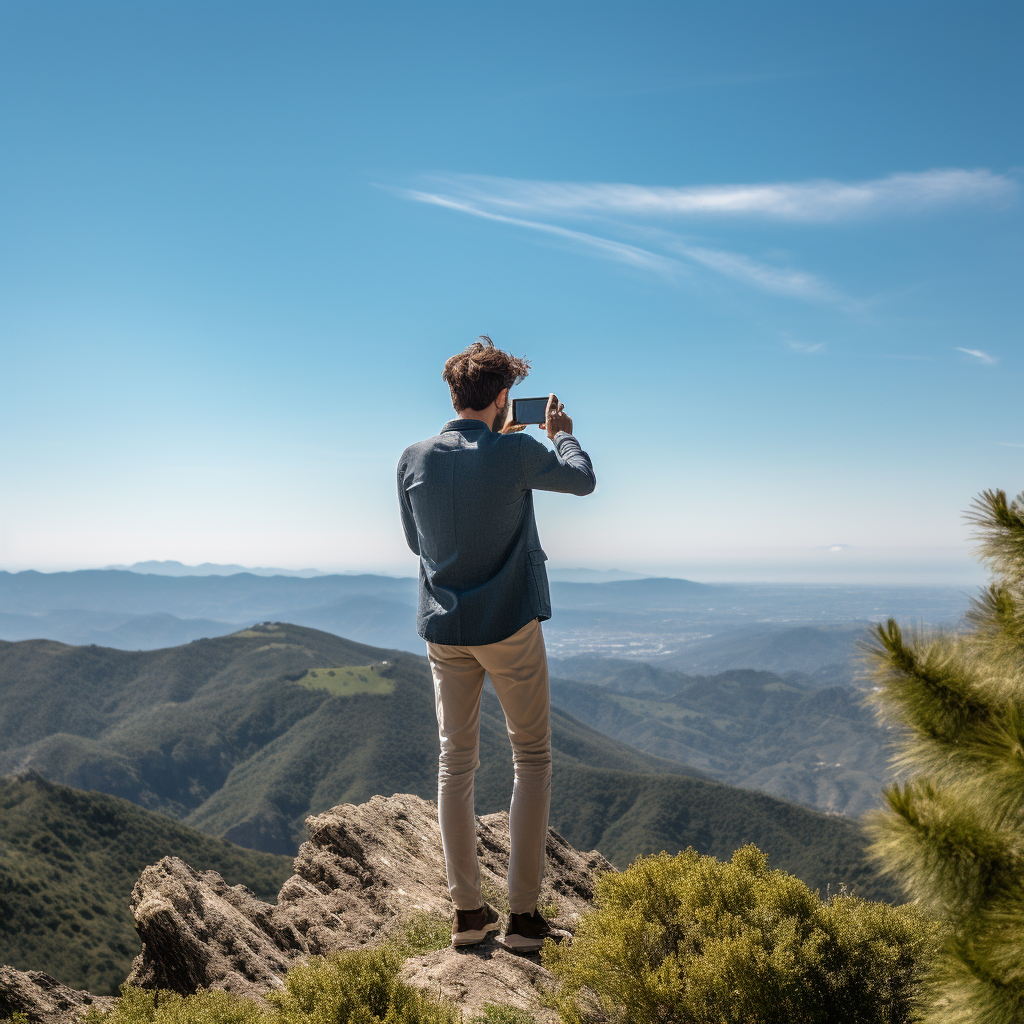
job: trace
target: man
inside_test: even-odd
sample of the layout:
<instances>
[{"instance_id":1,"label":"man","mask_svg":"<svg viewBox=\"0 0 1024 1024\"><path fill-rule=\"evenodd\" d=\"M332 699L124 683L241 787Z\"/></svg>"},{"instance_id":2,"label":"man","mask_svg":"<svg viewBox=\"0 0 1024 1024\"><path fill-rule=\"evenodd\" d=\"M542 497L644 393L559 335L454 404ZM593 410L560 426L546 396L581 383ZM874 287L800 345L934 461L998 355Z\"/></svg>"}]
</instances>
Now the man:
<instances>
[{"instance_id":1,"label":"man","mask_svg":"<svg viewBox=\"0 0 1024 1024\"><path fill-rule=\"evenodd\" d=\"M513 752L515 782L510 811L509 916L503 943L519 953L538 950L546 937L563 938L538 912L550 798L551 771L548 672L541 622L551 615L547 577L533 509L532 491L537 488L586 496L597 486L590 460L572 434L573 423L554 394L549 395L543 428L554 444L554 452L512 422L509 389L527 377L530 364L496 348L488 337L484 336L446 362L442 378L448 383L456 416L440 433L405 450L398 465L399 498L407 543L420 558L417 630L425 640L433 680L440 741L438 809L449 887L455 909L451 942L456 946L476 944L501 928L500 916L482 900L476 851L474 777L478 764L480 704L484 674L489 675L504 712Z\"/></svg>"}]
</instances>

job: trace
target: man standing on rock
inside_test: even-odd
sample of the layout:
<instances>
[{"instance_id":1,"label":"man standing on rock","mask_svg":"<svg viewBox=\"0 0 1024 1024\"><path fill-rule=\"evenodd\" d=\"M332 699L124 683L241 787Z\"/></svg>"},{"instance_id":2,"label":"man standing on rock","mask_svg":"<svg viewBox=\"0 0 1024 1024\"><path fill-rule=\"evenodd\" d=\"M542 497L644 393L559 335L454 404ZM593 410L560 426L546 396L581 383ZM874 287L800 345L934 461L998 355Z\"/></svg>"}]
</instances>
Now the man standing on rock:
<instances>
[{"instance_id":1,"label":"man standing on rock","mask_svg":"<svg viewBox=\"0 0 1024 1024\"><path fill-rule=\"evenodd\" d=\"M513 753L515 781L510 811L509 916L503 941L506 947L521 952L538 950L546 937L563 938L538 912L550 799L551 770L548 669L540 622L551 617L549 590L531 496L535 488L586 496L597 486L591 462L572 433L573 423L554 394L549 395L543 428L554 445L554 452L512 422L509 389L526 378L531 364L498 349L484 336L446 362L442 378L449 386L457 418L445 424L440 434L406 448L398 464L398 492L407 543L420 558L417 628L425 640L433 679L440 740L438 809L449 888L455 908L451 942L456 946L476 944L500 929L500 915L482 900L476 849L474 776L479 763L479 720L483 678L488 673L504 712Z\"/></svg>"}]
</instances>

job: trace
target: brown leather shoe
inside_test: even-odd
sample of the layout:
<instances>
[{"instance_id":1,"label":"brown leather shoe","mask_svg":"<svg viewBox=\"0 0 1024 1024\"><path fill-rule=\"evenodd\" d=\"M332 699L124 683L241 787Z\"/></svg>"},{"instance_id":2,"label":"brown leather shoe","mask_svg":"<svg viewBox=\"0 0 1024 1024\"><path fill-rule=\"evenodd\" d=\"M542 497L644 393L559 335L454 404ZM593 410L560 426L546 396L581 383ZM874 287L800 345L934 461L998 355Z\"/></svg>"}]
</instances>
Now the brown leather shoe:
<instances>
[{"instance_id":1,"label":"brown leather shoe","mask_svg":"<svg viewBox=\"0 0 1024 1024\"><path fill-rule=\"evenodd\" d=\"M534 952L540 949L546 938L558 942L573 938L571 933L551 926L537 910L530 914L522 914L510 913L508 924L501 942L503 946L511 951L519 953Z\"/></svg>"},{"instance_id":2,"label":"brown leather shoe","mask_svg":"<svg viewBox=\"0 0 1024 1024\"><path fill-rule=\"evenodd\" d=\"M452 925L452 946L458 947L477 944L484 941L492 934L501 929L501 916L488 904L484 904L480 909L468 911L456 910Z\"/></svg>"}]
</instances>

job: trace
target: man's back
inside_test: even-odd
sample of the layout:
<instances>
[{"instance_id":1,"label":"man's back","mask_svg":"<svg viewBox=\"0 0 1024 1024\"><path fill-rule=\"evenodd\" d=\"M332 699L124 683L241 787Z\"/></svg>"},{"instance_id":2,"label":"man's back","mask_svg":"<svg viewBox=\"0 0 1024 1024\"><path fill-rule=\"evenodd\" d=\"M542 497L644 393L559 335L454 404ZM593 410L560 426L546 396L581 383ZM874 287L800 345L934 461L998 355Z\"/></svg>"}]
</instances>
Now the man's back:
<instances>
[{"instance_id":1,"label":"man's back","mask_svg":"<svg viewBox=\"0 0 1024 1024\"><path fill-rule=\"evenodd\" d=\"M522 433L523 426L514 422L509 390L528 375L530 362L495 348L490 338L483 337L446 361L442 379L448 384L458 419L448 422L439 435L406 448L398 464L398 489L403 526L409 547L420 556L418 630L425 640L434 689L440 746L438 774L438 818L453 906L452 945L465 946L487 941L501 926L501 915L483 901L475 824L474 779L479 762L479 718L484 678L489 677L503 709L513 756L515 780L509 815L510 851L508 873L509 913L502 944L518 952L538 951L545 941L567 937L549 924L537 909L543 875L551 790L550 689L542 621L552 612L542 551L534 517L532 491L537 488L586 495L597 486L590 460L572 434L574 424L555 394L548 394L542 426L556 451Z\"/></svg>"},{"instance_id":2,"label":"man's back","mask_svg":"<svg viewBox=\"0 0 1024 1024\"><path fill-rule=\"evenodd\" d=\"M418 631L426 640L437 644L480 645L503 641L532 619L550 618L550 600L542 550L534 516L532 490L541 489L584 495L593 491L596 481L590 460L572 435L561 431L554 438L556 453L525 433L496 434L480 419L457 419L447 424L439 435L408 447L398 465L398 486L403 523L410 548L421 556Z\"/></svg>"}]
</instances>

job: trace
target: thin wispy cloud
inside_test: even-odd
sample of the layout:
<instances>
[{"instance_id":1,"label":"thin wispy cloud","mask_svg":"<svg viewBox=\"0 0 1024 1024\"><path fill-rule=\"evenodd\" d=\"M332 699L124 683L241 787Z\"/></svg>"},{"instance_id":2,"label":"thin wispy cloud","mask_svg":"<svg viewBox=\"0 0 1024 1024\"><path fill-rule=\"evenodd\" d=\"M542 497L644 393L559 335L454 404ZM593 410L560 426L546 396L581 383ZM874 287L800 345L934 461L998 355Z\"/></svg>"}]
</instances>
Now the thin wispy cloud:
<instances>
[{"instance_id":1,"label":"thin wispy cloud","mask_svg":"<svg viewBox=\"0 0 1024 1024\"><path fill-rule=\"evenodd\" d=\"M867 218L922 213L971 204L1005 205L1018 195L1016 180L985 170L951 169L899 174L862 182L817 181L790 183L664 187L619 184L548 182L483 176L459 175L431 178L431 189L399 191L405 198L559 238L577 249L675 280L698 267L760 291L811 302L832 304L852 311L863 307L821 276L807 270L774 264L747 254L694 243L671 227L683 220L701 220L705 228L716 219L827 225ZM985 361L993 359L974 350L960 350ZM646 245L635 245L623 237L642 240Z\"/></svg>"},{"instance_id":2,"label":"thin wispy cloud","mask_svg":"<svg viewBox=\"0 0 1024 1024\"><path fill-rule=\"evenodd\" d=\"M608 258L634 266L655 271L669 277L685 269L679 261L656 254L635 246L555 225L502 215L486 211L469 204L440 195L422 192L406 191L407 198L444 207L486 219L539 231L568 240Z\"/></svg>"},{"instance_id":3,"label":"thin wispy cloud","mask_svg":"<svg viewBox=\"0 0 1024 1024\"><path fill-rule=\"evenodd\" d=\"M831 301L841 299L840 294L824 280L810 273L790 268L780 268L758 262L745 255L699 247L680 245L678 251L691 260L723 275L769 292L801 298Z\"/></svg>"},{"instance_id":4,"label":"thin wispy cloud","mask_svg":"<svg viewBox=\"0 0 1024 1024\"><path fill-rule=\"evenodd\" d=\"M784 343L792 350L801 354L810 355L823 351L825 347L825 342L812 343L808 343L786 338Z\"/></svg>"},{"instance_id":5,"label":"thin wispy cloud","mask_svg":"<svg viewBox=\"0 0 1024 1024\"><path fill-rule=\"evenodd\" d=\"M852 183L823 180L809 182L668 187L605 183L546 182L482 176L458 175L438 179L444 189L482 208L495 208L540 214L626 215L648 217L696 217L755 218L808 223L826 223L870 217L923 212L966 204L1000 205L1012 200L1018 193L1016 180L984 170L949 169L891 175L885 178Z\"/></svg>"},{"instance_id":6,"label":"thin wispy cloud","mask_svg":"<svg viewBox=\"0 0 1024 1024\"><path fill-rule=\"evenodd\" d=\"M773 293L808 299L830 300L843 298L835 289L813 274L789 268L780 268L757 262L744 254L688 245L670 237L665 244L678 258L664 256L641 247L556 225L487 211L472 204L434 193L407 191L404 195L414 200L440 206L478 217L558 236L603 257L645 269L653 270L666 277L673 278L688 272L686 262L694 263L725 276Z\"/></svg>"},{"instance_id":7,"label":"thin wispy cloud","mask_svg":"<svg viewBox=\"0 0 1024 1024\"><path fill-rule=\"evenodd\" d=\"M998 361L998 357L993 356L981 350L960 347L956 347L956 350L969 356L987 365L995 365Z\"/></svg>"}]
</instances>

